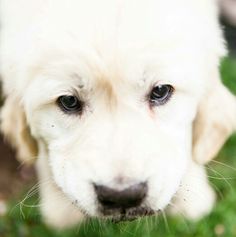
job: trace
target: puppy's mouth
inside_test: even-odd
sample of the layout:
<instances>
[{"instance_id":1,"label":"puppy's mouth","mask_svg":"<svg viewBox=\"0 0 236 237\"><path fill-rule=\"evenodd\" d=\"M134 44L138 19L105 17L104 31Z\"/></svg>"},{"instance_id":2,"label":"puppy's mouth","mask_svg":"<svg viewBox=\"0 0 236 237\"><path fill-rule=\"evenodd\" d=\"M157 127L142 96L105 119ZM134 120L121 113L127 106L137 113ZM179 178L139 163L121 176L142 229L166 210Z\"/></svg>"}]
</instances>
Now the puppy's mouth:
<instances>
[{"instance_id":1,"label":"puppy's mouth","mask_svg":"<svg viewBox=\"0 0 236 237\"><path fill-rule=\"evenodd\" d=\"M100 214L100 216L110 219L114 222L127 221L131 221L140 217L153 215L154 211L144 203L147 195L148 187L147 182L140 182L142 183L137 183L126 188L122 190L117 190L106 186L94 184L95 192L97 196L98 206L98 211Z\"/></svg>"},{"instance_id":2,"label":"puppy's mouth","mask_svg":"<svg viewBox=\"0 0 236 237\"><path fill-rule=\"evenodd\" d=\"M136 219L141 217L150 216L155 214L155 211L150 208L141 206L139 207L125 209L121 208L112 209L106 208L101 208L100 211L103 217L110 219L112 222L116 223L124 221L132 221Z\"/></svg>"}]
</instances>

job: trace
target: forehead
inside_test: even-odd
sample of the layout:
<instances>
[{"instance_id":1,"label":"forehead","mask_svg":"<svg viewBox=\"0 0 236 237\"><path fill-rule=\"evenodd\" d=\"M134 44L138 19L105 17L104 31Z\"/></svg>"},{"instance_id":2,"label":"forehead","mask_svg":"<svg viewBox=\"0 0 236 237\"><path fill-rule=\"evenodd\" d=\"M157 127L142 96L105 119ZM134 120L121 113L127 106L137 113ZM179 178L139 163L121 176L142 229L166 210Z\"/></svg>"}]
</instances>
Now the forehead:
<instances>
[{"instance_id":1,"label":"forehead","mask_svg":"<svg viewBox=\"0 0 236 237\"><path fill-rule=\"evenodd\" d=\"M46 61L41 65L40 65L38 74L44 79L50 83L50 81L57 82L58 86L75 87L82 89L91 88L95 86L111 84L109 85L117 87L125 85L144 87L145 85L149 87L158 83L174 84L174 86L183 88L189 84L193 86L197 84L205 77L204 73L206 73L203 69L204 63L195 57L183 55L185 53L179 49L178 49L167 52L154 53L155 47L144 50L135 49L131 47L123 51L116 51L116 53L111 53L109 60L104 54L111 52L98 53L96 49L89 48L89 50L84 49L83 52L77 49L67 50L62 52L58 51L50 51L45 55Z\"/></svg>"},{"instance_id":2,"label":"forehead","mask_svg":"<svg viewBox=\"0 0 236 237\"><path fill-rule=\"evenodd\" d=\"M22 37L17 37L17 49L20 61L34 64L34 70L49 74L55 79L64 83L73 82L75 77L70 75L80 75L76 78L86 78L86 82L93 82L95 78L106 78L106 80L114 81L123 78L125 82L135 82L142 80L146 74L149 80L162 80L179 83L184 86L184 83L196 83L201 79L207 64L216 60L216 54L220 54L219 43L220 38L216 21L216 12L212 1L198 0L185 0L171 1L155 0L137 1L109 0L93 1L72 0L69 4L64 1L58 1L56 6L47 1L37 13L30 30L23 33ZM18 44L22 45L19 50Z\"/></svg>"},{"instance_id":3,"label":"forehead","mask_svg":"<svg viewBox=\"0 0 236 237\"><path fill-rule=\"evenodd\" d=\"M212 57L214 48L219 48L218 39L218 30L216 24L216 13L212 1L194 0L180 0L171 2L159 0L136 1L108 0L95 1L91 0L85 1L77 1L73 0L70 4L66 4L65 1L58 1L57 6L48 4L41 12L39 19L35 21L33 27L38 24L37 32L32 35L37 38L32 40L30 35L28 43L24 36L24 44L28 46L33 42L39 47L38 54L47 59L51 58L56 61L67 58L67 64L71 64L71 69L74 61L74 66L77 70L72 69L70 73L92 73L104 74L110 78L128 75L129 80L140 78L145 71L158 70L158 75L174 72L172 73L178 74L184 66L186 71L190 68L197 71ZM59 68L63 63L58 62ZM66 67L66 60L64 60L64 67Z\"/></svg>"},{"instance_id":4,"label":"forehead","mask_svg":"<svg viewBox=\"0 0 236 237\"><path fill-rule=\"evenodd\" d=\"M208 33L209 30L214 28L216 13L213 1L197 0L178 0L169 2L161 0L142 0L138 1L130 0L102 0L98 1L90 0L85 1L79 0L72 0L69 5L64 1L58 1L56 5L47 2L40 13L40 17L36 20L36 24L40 24L45 32L54 40L60 36L58 42L62 42L66 39L66 35L70 35L78 40L78 44L84 44L103 45L110 50L112 48L127 45L131 45L135 47L140 42L144 42L152 44L156 40L161 47L165 45L170 47L174 43L179 44L190 39L201 44L212 32ZM208 24L205 24L206 19Z\"/></svg>"},{"instance_id":5,"label":"forehead","mask_svg":"<svg viewBox=\"0 0 236 237\"><path fill-rule=\"evenodd\" d=\"M17 87L23 89L32 79L32 75L43 70L55 75L57 79L68 77L75 72L90 81L97 75L105 75L107 79L124 78L126 82L138 80L148 71L156 75L163 80L171 80L198 81L202 78L199 74L207 68L210 63L215 68L224 50L217 22L216 9L212 0L177 0L173 1L153 0L99 0L73 0L69 1L61 0L56 2L47 0L34 2L29 0L24 0L27 4L27 9L20 9L20 3L12 8L19 7L19 14L9 20L11 26L18 25L20 31L6 27L5 32L4 42L7 47L3 47L8 58L17 63L18 71L23 71ZM4 11L6 20L8 11ZM9 88L13 88L17 85L12 84ZM10 41L8 35L12 36ZM6 4L3 6L12 6Z\"/></svg>"}]
</instances>

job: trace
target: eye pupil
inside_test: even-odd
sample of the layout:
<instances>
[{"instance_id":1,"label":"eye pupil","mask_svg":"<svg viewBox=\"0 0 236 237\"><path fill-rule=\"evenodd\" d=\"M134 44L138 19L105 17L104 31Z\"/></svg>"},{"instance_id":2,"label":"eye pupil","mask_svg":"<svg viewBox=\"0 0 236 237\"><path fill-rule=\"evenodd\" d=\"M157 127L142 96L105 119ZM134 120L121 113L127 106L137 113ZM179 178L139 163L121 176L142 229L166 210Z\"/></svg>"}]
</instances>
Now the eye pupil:
<instances>
[{"instance_id":1,"label":"eye pupil","mask_svg":"<svg viewBox=\"0 0 236 237\"><path fill-rule=\"evenodd\" d=\"M64 96L63 98L62 96L62 101L64 105L65 105L69 108L74 108L77 104L77 98L73 96Z\"/></svg>"},{"instance_id":2,"label":"eye pupil","mask_svg":"<svg viewBox=\"0 0 236 237\"><path fill-rule=\"evenodd\" d=\"M161 86L163 85L156 87L153 91L152 96L155 100L157 97L157 99L161 98L166 95L167 91L168 93L168 88L165 86Z\"/></svg>"},{"instance_id":3,"label":"eye pupil","mask_svg":"<svg viewBox=\"0 0 236 237\"><path fill-rule=\"evenodd\" d=\"M151 92L149 98L149 102L150 100L151 105L161 105L167 102L171 96L174 89L173 88L171 85L159 85L155 87L154 87Z\"/></svg>"},{"instance_id":4,"label":"eye pupil","mask_svg":"<svg viewBox=\"0 0 236 237\"><path fill-rule=\"evenodd\" d=\"M60 96L57 101L60 108L65 112L74 113L78 112L82 112L83 106L83 102L79 100L76 96L70 96L64 95L66 96Z\"/></svg>"}]
</instances>

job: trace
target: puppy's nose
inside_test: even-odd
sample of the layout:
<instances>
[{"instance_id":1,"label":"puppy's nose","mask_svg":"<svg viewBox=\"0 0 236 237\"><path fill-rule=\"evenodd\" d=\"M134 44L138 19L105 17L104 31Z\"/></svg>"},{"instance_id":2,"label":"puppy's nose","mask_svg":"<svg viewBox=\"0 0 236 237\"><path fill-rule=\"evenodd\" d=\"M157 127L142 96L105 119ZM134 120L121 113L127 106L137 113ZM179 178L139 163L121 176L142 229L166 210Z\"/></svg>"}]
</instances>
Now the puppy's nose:
<instances>
[{"instance_id":1,"label":"puppy's nose","mask_svg":"<svg viewBox=\"0 0 236 237\"><path fill-rule=\"evenodd\" d=\"M98 200L103 207L112 209L113 208L125 208L136 207L140 205L145 197L147 192L147 184L145 183L138 183L140 184L133 185L123 190L116 190L105 186L99 185L94 185Z\"/></svg>"}]
</instances>

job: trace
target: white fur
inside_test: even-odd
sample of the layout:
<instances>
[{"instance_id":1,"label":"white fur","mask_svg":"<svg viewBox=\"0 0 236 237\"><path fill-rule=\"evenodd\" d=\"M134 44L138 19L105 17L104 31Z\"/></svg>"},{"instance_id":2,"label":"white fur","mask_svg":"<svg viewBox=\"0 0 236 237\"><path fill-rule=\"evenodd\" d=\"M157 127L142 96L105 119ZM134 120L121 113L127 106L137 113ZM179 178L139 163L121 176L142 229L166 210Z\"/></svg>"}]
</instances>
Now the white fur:
<instances>
[{"instance_id":1,"label":"white fur","mask_svg":"<svg viewBox=\"0 0 236 237\"><path fill-rule=\"evenodd\" d=\"M85 0L51 0L1 0L2 27L1 38L1 73L3 80L4 92L7 98L13 97L22 106L33 138L38 142L38 156L37 167L41 183L42 209L46 221L52 225L62 227L76 223L82 217L80 211L91 216L99 216L96 198L92 182L118 189L122 189L138 182L148 181L148 195L145 203L156 211L164 209L178 190L182 180L192 163L192 129L200 104L207 100L206 94L214 83L219 83L218 68L220 57L224 55L225 51L217 16L217 8L214 0L177 0L172 2L160 0ZM86 103L86 109L82 116L70 116L63 113L54 102L60 95L69 94L77 92ZM172 84L176 91L168 103L151 110L145 98L155 84ZM206 205L199 208L179 204L182 209L194 218L206 213L213 202L213 198L209 198ZM204 150L199 151L200 160L204 160ZM6 120L9 113L2 113L2 121ZM9 133L3 124L3 132ZM227 137L231 131L232 127L223 138ZM188 185L199 185L194 181ZM204 173L199 172L200 176L205 177ZM14 110L10 106L10 110L14 115ZM231 112L236 114L236 107Z\"/></svg>"},{"instance_id":2,"label":"white fur","mask_svg":"<svg viewBox=\"0 0 236 237\"><path fill-rule=\"evenodd\" d=\"M173 199L170 205L170 212L175 214L179 214L189 219L193 220L197 220L201 217L209 213L212 209L214 204L215 204L216 196L212 188L208 183L206 172L202 166L195 163L191 162L185 175L182 181L179 189L177 193Z\"/></svg>"}]
</instances>

